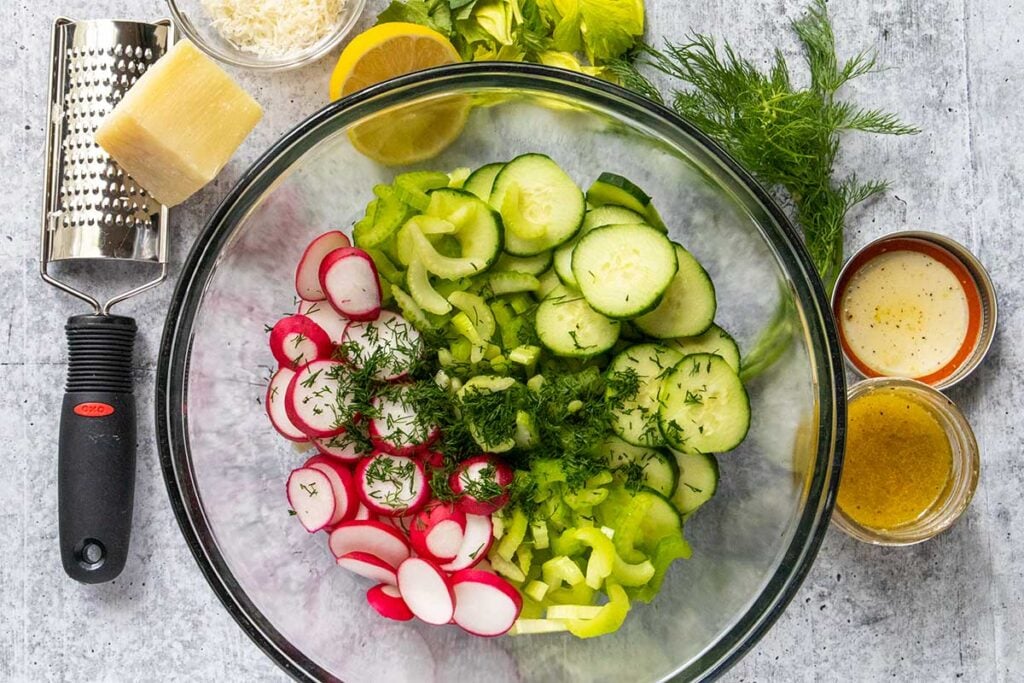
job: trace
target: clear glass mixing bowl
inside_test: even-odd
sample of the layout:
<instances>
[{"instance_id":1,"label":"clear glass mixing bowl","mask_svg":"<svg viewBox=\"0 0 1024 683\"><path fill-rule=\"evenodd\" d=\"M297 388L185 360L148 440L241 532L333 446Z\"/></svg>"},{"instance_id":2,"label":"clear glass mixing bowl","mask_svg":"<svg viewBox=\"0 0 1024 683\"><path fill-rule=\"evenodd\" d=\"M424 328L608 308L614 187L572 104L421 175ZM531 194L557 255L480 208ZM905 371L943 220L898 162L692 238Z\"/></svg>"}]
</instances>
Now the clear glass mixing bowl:
<instances>
[{"instance_id":1,"label":"clear glass mixing bowl","mask_svg":"<svg viewBox=\"0 0 1024 683\"><path fill-rule=\"evenodd\" d=\"M796 232L762 189L706 137L669 111L598 80L544 67L486 63L440 68L373 87L321 110L290 132L253 166L220 206L190 254L173 299L160 355L157 408L160 449L167 485L180 525L204 574L229 611L262 649L296 678L359 681L451 681L455 680L583 682L700 679L721 672L743 654L777 618L806 574L827 528L840 468L845 417L842 367L829 305ZM287 513L283 481L301 457L269 426L261 403L271 362L263 325L294 309L293 269L308 239L326 229L351 226L371 196L371 186L409 168L448 169L507 159L528 151L547 153L583 183L604 169L630 177L651 194L675 237L696 254L715 280L721 322L747 351L779 310L786 311L795 334L776 363L749 383L753 419L749 436L740 449L721 456L721 490L685 525L694 558L675 564L660 595L649 605L637 604L619 633L581 641L566 634L480 639L456 629L386 621L369 610L359 580L335 567L322 536L310 537ZM400 127L436 106L449 106L455 96L475 103L461 136L439 156L399 170L376 164L354 149L347 131L384 111Z\"/></svg>"}]
</instances>

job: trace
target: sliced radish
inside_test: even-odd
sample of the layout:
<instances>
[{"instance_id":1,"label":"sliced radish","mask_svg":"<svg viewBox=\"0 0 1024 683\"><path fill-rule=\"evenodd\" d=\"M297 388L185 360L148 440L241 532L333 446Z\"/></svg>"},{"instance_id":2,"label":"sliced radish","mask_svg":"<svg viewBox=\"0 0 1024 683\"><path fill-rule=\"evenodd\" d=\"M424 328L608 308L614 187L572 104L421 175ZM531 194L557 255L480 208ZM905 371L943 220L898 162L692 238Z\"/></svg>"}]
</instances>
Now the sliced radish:
<instances>
[{"instance_id":1,"label":"sliced radish","mask_svg":"<svg viewBox=\"0 0 1024 683\"><path fill-rule=\"evenodd\" d=\"M435 425L424 424L408 401L406 388L401 388L394 392L387 392L392 395L375 397L372 403L376 414L369 423L369 435L376 448L389 454L410 456L425 449L440 436L440 429Z\"/></svg>"},{"instance_id":2,"label":"sliced radish","mask_svg":"<svg viewBox=\"0 0 1024 683\"><path fill-rule=\"evenodd\" d=\"M333 343L337 344L341 343L349 319L339 313L325 301L309 301L301 300L298 309L298 314L304 315L325 332Z\"/></svg>"},{"instance_id":3,"label":"sliced radish","mask_svg":"<svg viewBox=\"0 0 1024 683\"><path fill-rule=\"evenodd\" d=\"M465 513L454 505L435 501L429 504L414 517L410 526L409 536L412 547L418 554L443 563L454 560L462 546L467 522Z\"/></svg>"},{"instance_id":4,"label":"sliced radish","mask_svg":"<svg viewBox=\"0 0 1024 683\"><path fill-rule=\"evenodd\" d=\"M413 520L416 515L400 516L396 516L378 515L377 520L387 525L403 534L407 537L409 536Z\"/></svg>"},{"instance_id":5,"label":"sliced radish","mask_svg":"<svg viewBox=\"0 0 1024 683\"><path fill-rule=\"evenodd\" d=\"M327 360L311 362L296 372L289 385L286 395L285 407L290 420L307 435L314 438L327 438L342 433L344 429L340 422L339 403L344 403L350 400L348 394L339 398L338 393L342 391L340 379L345 367L341 362Z\"/></svg>"},{"instance_id":6,"label":"sliced radish","mask_svg":"<svg viewBox=\"0 0 1024 683\"><path fill-rule=\"evenodd\" d=\"M374 520L342 522L332 531L329 538L329 546L336 559L353 552L366 552L379 558L395 568L404 560L410 556L410 549L406 537L392 528Z\"/></svg>"},{"instance_id":7,"label":"sliced radish","mask_svg":"<svg viewBox=\"0 0 1024 683\"><path fill-rule=\"evenodd\" d=\"M269 342L271 351L281 368L296 368L313 361L330 358L333 352L334 346L327 334L322 328L304 315L292 315L279 320L271 330Z\"/></svg>"},{"instance_id":8,"label":"sliced radish","mask_svg":"<svg viewBox=\"0 0 1024 683\"><path fill-rule=\"evenodd\" d=\"M396 517L414 513L428 501L430 493L423 465L412 458L381 453L376 453L358 463L356 470L357 490L361 500L372 512L380 515Z\"/></svg>"},{"instance_id":9,"label":"sliced radish","mask_svg":"<svg viewBox=\"0 0 1024 683\"><path fill-rule=\"evenodd\" d=\"M493 526L489 515L483 515L467 514L465 531L462 544L454 560L442 565L442 569L449 572L458 571L483 564L493 542Z\"/></svg>"},{"instance_id":10,"label":"sliced radish","mask_svg":"<svg viewBox=\"0 0 1024 683\"><path fill-rule=\"evenodd\" d=\"M411 620L414 616L403 599L397 587L389 584L381 584L367 590L367 600L371 607L382 616L389 619L401 621Z\"/></svg>"},{"instance_id":11,"label":"sliced radish","mask_svg":"<svg viewBox=\"0 0 1024 683\"><path fill-rule=\"evenodd\" d=\"M420 454L419 455L420 460L428 470L435 469L442 469L444 466L444 455L437 451L428 450Z\"/></svg>"},{"instance_id":12,"label":"sliced radish","mask_svg":"<svg viewBox=\"0 0 1024 683\"><path fill-rule=\"evenodd\" d=\"M465 460L451 476L449 482L452 491L461 496L459 503L467 513L484 515L493 513L502 507L509 499L508 489L515 477L512 469L492 455L484 454Z\"/></svg>"},{"instance_id":13,"label":"sliced radish","mask_svg":"<svg viewBox=\"0 0 1024 683\"><path fill-rule=\"evenodd\" d=\"M335 310L353 320L367 321L376 319L380 313L382 295L378 273L372 258L367 252L355 247L343 247L332 251L323 258L318 273L320 286L328 301Z\"/></svg>"},{"instance_id":14,"label":"sliced radish","mask_svg":"<svg viewBox=\"0 0 1024 683\"><path fill-rule=\"evenodd\" d=\"M286 368L281 368L274 374L269 383L264 403L269 418L273 426L284 438L297 443L305 443L310 438L290 420L286 408L286 397L288 386L296 374L293 370Z\"/></svg>"},{"instance_id":15,"label":"sliced radish","mask_svg":"<svg viewBox=\"0 0 1024 683\"><path fill-rule=\"evenodd\" d=\"M367 520L371 519L371 513L369 509L360 501L358 501L358 505L356 513L353 519L356 520Z\"/></svg>"},{"instance_id":16,"label":"sliced radish","mask_svg":"<svg viewBox=\"0 0 1024 683\"><path fill-rule=\"evenodd\" d=\"M375 379L391 381L407 375L423 349L419 332L401 316L389 311L382 311L377 320L366 322L350 322L346 329L343 341L343 352L349 361L360 368L373 367Z\"/></svg>"},{"instance_id":17,"label":"sliced radish","mask_svg":"<svg viewBox=\"0 0 1024 683\"><path fill-rule=\"evenodd\" d=\"M397 576L399 592L413 614L426 623L437 625L447 624L452 620L455 610L455 595L445 573L434 563L423 558L410 558L403 561L398 567Z\"/></svg>"},{"instance_id":18,"label":"sliced radish","mask_svg":"<svg viewBox=\"0 0 1024 683\"><path fill-rule=\"evenodd\" d=\"M331 483L326 474L317 469L304 467L292 471L286 483L286 492L289 503L299 521L308 532L313 533L326 527L335 515L336 506Z\"/></svg>"},{"instance_id":19,"label":"sliced radish","mask_svg":"<svg viewBox=\"0 0 1024 683\"><path fill-rule=\"evenodd\" d=\"M354 463L361 459L364 456L358 451L353 443L342 435L337 435L326 438L312 439L313 443L317 448L321 454L332 457L349 464Z\"/></svg>"},{"instance_id":20,"label":"sliced radish","mask_svg":"<svg viewBox=\"0 0 1024 683\"><path fill-rule=\"evenodd\" d=\"M301 257L296 271L295 282L296 292L300 298L310 301L323 301L326 297L319 281L319 272L321 264L327 254L337 249L347 247L351 244L349 238L339 231L329 231L317 237L309 244Z\"/></svg>"},{"instance_id":21,"label":"sliced radish","mask_svg":"<svg viewBox=\"0 0 1024 683\"><path fill-rule=\"evenodd\" d=\"M337 558L337 565L356 574L380 583L397 584L397 579L394 567L390 565L382 559L370 553L359 551L354 551Z\"/></svg>"},{"instance_id":22,"label":"sliced radish","mask_svg":"<svg viewBox=\"0 0 1024 683\"><path fill-rule=\"evenodd\" d=\"M332 526L355 517L359 504L354 478L349 470L337 460L328 456L318 455L307 460L303 467L317 469L323 472L329 479L335 500L335 513L329 524Z\"/></svg>"},{"instance_id":23,"label":"sliced radish","mask_svg":"<svg viewBox=\"0 0 1024 683\"><path fill-rule=\"evenodd\" d=\"M453 619L456 624L473 635L491 637L502 635L512 628L522 609L522 598L516 589L502 578L489 572L472 569L464 569L452 575L451 583L455 596L455 609Z\"/></svg>"}]
</instances>

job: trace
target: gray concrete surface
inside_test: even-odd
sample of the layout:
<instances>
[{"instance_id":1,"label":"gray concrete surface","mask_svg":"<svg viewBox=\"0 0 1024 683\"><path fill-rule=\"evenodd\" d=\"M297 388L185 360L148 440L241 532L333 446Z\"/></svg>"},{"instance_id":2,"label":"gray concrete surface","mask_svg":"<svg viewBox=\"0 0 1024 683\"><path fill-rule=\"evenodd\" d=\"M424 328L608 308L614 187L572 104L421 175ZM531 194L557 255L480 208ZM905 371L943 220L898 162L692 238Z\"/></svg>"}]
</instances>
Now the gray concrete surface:
<instances>
[{"instance_id":1,"label":"gray concrete surface","mask_svg":"<svg viewBox=\"0 0 1024 683\"><path fill-rule=\"evenodd\" d=\"M975 502L962 523L933 542L902 551L866 547L831 530L805 585L772 631L726 677L731 681L1019 680L1024 673L1024 511L1019 501L1024 483L1022 430L1018 428L1024 351L1016 340L1024 331L1024 286L1020 279L1024 107L1021 71L1024 6L1005 0L850 0L832 5L843 53L876 45L888 70L861 80L848 94L865 104L894 110L926 131L913 139L849 139L841 170L893 179L892 192L850 217L847 244L851 248L887 231L919 228L946 233L970 246L991 269L1002 305L1001 328L986 366L951 393L973 422L983 456L983 475ZM56 555L55 425L65 372L63 320L82 307L41 283L36 273L49 29L53 16L154 18L166 13L158 1L3 0L7 38L0 49L0 160L0 443L5 449L0 480L0 531L4 537L0 576L0 680L282 680L284 675L254 647L217 603L184 545L171 514L154 450L152 412L154 358L171 284L123 308L141 324L137 377L141 413L135 535L129 567L110 585L86 587L64 578ZM174 274L205 218L250 161L293 124L326 102L327 61L294 73L238 76L266 108L266 117L218 180L176 212L171 254ZM795 45L783 28L804 3L792 0L750 0L742 2L647 0L653 36L681 36L689 27L729 38L749 54L762 57L779 41L789 53Z\"/></svg>"}]
</instances>

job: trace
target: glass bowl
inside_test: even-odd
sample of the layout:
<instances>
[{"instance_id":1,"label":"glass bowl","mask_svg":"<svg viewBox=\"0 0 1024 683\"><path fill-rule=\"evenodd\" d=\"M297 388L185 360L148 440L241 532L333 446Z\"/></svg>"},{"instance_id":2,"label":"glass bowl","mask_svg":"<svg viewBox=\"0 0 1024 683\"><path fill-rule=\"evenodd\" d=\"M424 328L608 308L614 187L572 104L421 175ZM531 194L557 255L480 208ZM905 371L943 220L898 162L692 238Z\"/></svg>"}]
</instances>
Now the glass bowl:
<instances>
[{"instance_id":1,"label":"glass bowl","mask_svg":"<svg viewBox=\"0 0 1024 683\"><path fill-rule=\"evenodd\" d=\"M774 622L799 587L827 530L841 465L845 410L841 357L829 303L797 233L763 189L700 132L668 110L604 82L573 73L534 65L481 63L443 67L383 83L331 104L293 129L255 163L216 211L188 257L169 310L158 369L157 422L162 465L174 510L200 567L221 600L252 640L297 679L446 681L457 680L582 682L699 679L719 674L740 657ZM695 555L674 565L660 594L650 605L636 604L620 631L598 639L578 640L566 634L481 639L450 628L386 621L369 610L360 581L336 568L322 536L312 537L289 517L284 492L286 474L303 459L270 428L261 403L272 364L263 327L294 308L293 267L310 238L330 228L348 227L361 215L376 183L389 181L398 171L476 166L533 151L548 154L583 184L605 170L623 174L651 193L672 234L695 253L715 280L721 322L748 352L768 324L793 331L775 351L776 361L748 382L753 418L744 446L721 457L720 492L685 525ZM438 156L397 169L373 162L353 148L349 133L360 123L382 130L382 119L397 131L424 130L422 118L445 111L455 101L473 102L460 136Z\"/></svg>"},{"instance_id":2,"label":"glass bowl","mask_svg":"<svg viewBox=\"0 0 1024 683\"><path fill-rule=\"evenodd\" d=\"M851 537L866 543L890 546L904 546L917 544L932 538L953 526L965 512L973 498L980 475L980 455L973 431L960 409L940 391L924 383L911 379L882 377L863 380L849 389L848 402L871 393L893 391L907 393L932 413L946 434L952 450L952 473L939 499L923 514L911 523L888 529L876 529L857 522L837 504L833 514L833 524Z\"/></svg>"},{"instance_id":3,"label":"glass bowl","mask_svg":"<svg viewBox=\"0 0 1024 683\"><path fill-rule=\"evenodd\" d=\"M350 33L363 11L366 0L344 0L336 22L329 33L308 47L281 55L262 56L254 52L241 49L227 39L213 26L211 18L206 11L201 0L167 0L167 4L175 25L185 37L210 56L226 64L255 70L276 71L293 69L316 61L332 50Z\"/></svg>"}]
</instances>

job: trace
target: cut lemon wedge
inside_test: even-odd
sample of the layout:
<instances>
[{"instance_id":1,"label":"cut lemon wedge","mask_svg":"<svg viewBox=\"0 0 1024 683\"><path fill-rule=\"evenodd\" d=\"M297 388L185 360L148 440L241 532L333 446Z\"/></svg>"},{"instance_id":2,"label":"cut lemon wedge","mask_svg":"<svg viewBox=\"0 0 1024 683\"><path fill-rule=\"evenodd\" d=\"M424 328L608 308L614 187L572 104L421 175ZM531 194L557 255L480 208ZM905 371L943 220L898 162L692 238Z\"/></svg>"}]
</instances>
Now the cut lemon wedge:
<instances>
[{"instance_id":1,"label":"cut lemon wedge","mask_svg":"<svg viewBox=\"0 0 1024 683\"><path fill-rule=\"evenodd\" d=\"M458 52L447 38L434 30L416 24L396 22L375 26L353 39L341 54L330 81L330 98L334 100L388 79L430 67L461 62ZM458 137L464 126L469 109L469 99L464 96L447 95L385 110L354 126L349 132L352 143L363 154L385 165L401 165L424 160L439 154Z\"/></svg>"}]
</instances>

